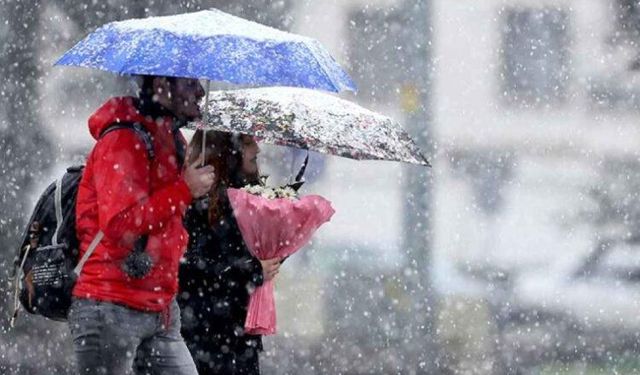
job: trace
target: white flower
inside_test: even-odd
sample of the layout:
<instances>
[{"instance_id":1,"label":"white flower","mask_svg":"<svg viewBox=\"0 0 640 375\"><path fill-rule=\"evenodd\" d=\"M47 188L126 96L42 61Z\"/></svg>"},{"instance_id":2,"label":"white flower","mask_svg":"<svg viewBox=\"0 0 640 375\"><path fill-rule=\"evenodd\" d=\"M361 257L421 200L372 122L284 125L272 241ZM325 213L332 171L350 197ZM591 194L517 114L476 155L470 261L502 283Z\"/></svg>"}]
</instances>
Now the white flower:
<instances>
[{"instance_id":1,"label":"white flower","mask_svg":"<svg viewBox=\"0 0 640 375\"><path fill-rule=\"evenodd\" d=\"M292 188L288 186L282 187L273 187L258 185L247 185L241 188L241 189L251 194L261 196L267 199L285 198L292 199L297 199L298 195L296 191Z\"/></svg>"},{"instance_id":2,"label":"white flower","mask_svg":"<svg viewBox=\"0 0 640 375\"><path fill-rule=\"evenodd\" d=\"M281 198L286 198L293 199L297 198L297 192L292 188L288 186L285 187L280 189L279 192L279 196L283 197Z\"/></svg>"},{"instance_id":3,"label":"white flower","mask_svg":"<svg viewBox=\"0 0 640 375\"><path fill-rule=\"evenodd\" d=\"M274 189L269 187L265 187L261 195L266 198L269 199L274 199L277 197Z\"/></svg>"}]
</instances>

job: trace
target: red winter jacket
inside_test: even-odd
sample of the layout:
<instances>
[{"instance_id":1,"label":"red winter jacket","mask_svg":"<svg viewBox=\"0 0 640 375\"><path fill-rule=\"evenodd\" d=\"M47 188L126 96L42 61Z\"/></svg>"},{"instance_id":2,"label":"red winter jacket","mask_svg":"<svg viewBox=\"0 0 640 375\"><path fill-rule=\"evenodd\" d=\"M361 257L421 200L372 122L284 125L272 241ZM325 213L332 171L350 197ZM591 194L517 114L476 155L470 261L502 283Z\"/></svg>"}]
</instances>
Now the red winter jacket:
<instances>
[{"instance_id":1,"label":"red winter jacket","mask_svg":"<svg viewBox=\"0 0 640 375\"><path fill-rule=\"evenodd\" d=\"M74 297L85 298L122 304L138 310L157 312L163 311L174 297L178 288L178 265L188 242L188 235L183 227L182 220L186 207L192 200L189 188L183 179L176 160L176 148L172 132L174 120L169 115L143 116L137 109L137 100L129 96L109 100L89 118L89 128L93 138L98 139L102 131L116 122L139 122L149 131L153 139L155 158L151 163L143 141L135 131L126 129L109 132L97 142L88 158L78 192L76 211L76 228L82 256L99 230L103 231L105 236L85 264L73 292ZM122 260L131 252L137 237L149 234L146 251L155 262L151 272L142 279L131 279L121 269Z\"/></svg>"}]
</instances>

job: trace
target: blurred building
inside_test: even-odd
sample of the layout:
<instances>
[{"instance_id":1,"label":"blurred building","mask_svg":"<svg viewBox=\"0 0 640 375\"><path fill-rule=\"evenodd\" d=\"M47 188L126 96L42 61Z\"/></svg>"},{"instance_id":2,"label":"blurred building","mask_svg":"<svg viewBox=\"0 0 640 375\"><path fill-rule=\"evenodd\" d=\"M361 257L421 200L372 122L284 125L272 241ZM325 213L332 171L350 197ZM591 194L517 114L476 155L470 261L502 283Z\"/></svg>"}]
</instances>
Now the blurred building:
<instances>
[{"instance_id":1,"label":"blurred building","mask_svg":"<svg viewBox=\"0 0 640 375\"><path fill-rule=\"evenodd\" d=\"M614 175L618 186L638 171L637 152L640 135L638 125L638 74L630 69L637 50L635 37L624 22L633 10L621 1L532 1L436 2L434 18L436 59L434 99L435 121L440 146L435 249L440 268L471 269L495 268L524 279L529 273L537 285L553 279L556 283L552 290L517 290L518 298L574 314L576 318L584 320L587 311L594 311L589 320L614 325L639 327L635 314L620 315L637 291L633 286L626 300L610 290L618 284L605 282L600 296L597 286L592 288L593 295L577 297L571 288L579 282L570 278L603 239L623 240L629 231L637 230L628 219L616 234L583 214L595 205L599 215L605 210L591 192L598 189L610 192ZM632 211L617 210L619 216L632 216ZM441 284L447 290L446 275Z\"/></svg>"},{"instance_id":2,"label":"blurred building","mask_svg":"<svg viewBox=\"0 0 640 375\"><path fill-rule=\"evenodd\" d=\"M638 181L640 78L636 71L640 12L634 0L432 0L428 17L432 37L429 43L432 84L429 103L435 150L432 160L434 180L431 251L433 262L430 272L443 299L442 335L464 351L466 342L474 343L475 352L468 354L481 373L498 373L519 363L501 343L510 337L506 324L516 314L538 311L531 325L542 322L543 315L560 316L553 328L556 335L545 341L534 335L533 341L547 342L550 352L567 332L640 332L639 291L634 278L640 268L634 237ZM407 353L422 348L406 345L413 310L410 293L402 282L410 261L402 247L406 167L392 162L362 162L313 154L307 190L327 196L337 210L332 222L321 228L311 246L286 261L278 286L279 335L266 340L265 368L272 373L391 373L414 367ZM360 92L343 96L404 123L412 100L411 62L403 58L404 41L411 32L403 22L402 0L334 0L288 2L286 22L291 31L319 39L342 65L349 67ZM105 97L99 93L126 88L126 83L112 84L112 76L83 70L45 69L44 91L61 95L46 95L42 111L63 155L85 152L92 143L84 121ZM265 147L264 155L272 174L285 178L303 156ZM51 33L69 37L77 32L54 7L47 12ZM43 65L49 66L61 52L61 46L43 41ZM79 91L88 95L72 102L63 99L86 79L92 83ZM582 348L568 343L568 351L579 352ZM609 202L630 201L624 206ZM493 344L495 334L504 336Z\"/></svg>"},{"instance_id":3,"label":"blurred building","mask_svg":"<svg viewBox=\"0 0 640 375\"><path fill-rule=\"evenodd\" d=\"M632 1L503 0L461 1L434 0L428 16L434 39L430 41L433 84L430 101L437 154L431 156L435 178L433 224L433 276L440 293L455 298L488 300L491 319L500 329L509 316L527 311L545 312L566 322L583 334L640 330L640 319L636 314L640 291L633 276L640 267L633 233L635 206L610 207L611 215L607 216L606 199L637 199L633 175L638 173L640 77L633 67L638 53L638 8ZM310 188L331 198L338 212L331 224L321 230L313 251L320 264L345 262L381 275L401 273L407 262L402 247L403 172L401 165L381 162L357 162L328 157L323 178ZM291 30L320 39L341 63L347 62L360 89L354 99L367 107L404 121L403 103L409 62L401 60L399 50L405 30L399 16L401 1L353 1L296 3ZM568 344L578 356L586 349ZM512 366L514 358L506 358L506 366ZM567 333L554 327L556 335ZM326 320L325 329L334 320Z\"/></svg>"}]
</instances>

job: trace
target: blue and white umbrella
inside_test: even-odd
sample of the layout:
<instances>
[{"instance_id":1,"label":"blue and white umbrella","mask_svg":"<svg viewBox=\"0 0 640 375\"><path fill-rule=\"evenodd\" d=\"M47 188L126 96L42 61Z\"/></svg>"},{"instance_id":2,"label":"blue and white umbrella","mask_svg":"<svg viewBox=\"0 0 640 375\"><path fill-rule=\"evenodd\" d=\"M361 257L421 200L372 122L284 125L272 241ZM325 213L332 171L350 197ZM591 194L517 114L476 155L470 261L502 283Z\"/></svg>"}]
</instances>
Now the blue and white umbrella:
<instances>
[{"instance_id":1,"label":"blue and white umbrella","mask_svg":"<svg viewBox=\"0 0 640 375\"><path fill-rule=\"evenodd\" d=\"M338 92L345 90L355 91L355 84L328 52L317 40L275 29L213 9L171 16L137 19L108 23L89 35L57 60L56 65L78 66L98 69L126 75L156 75L204 79L253 86L294 86Z\"/></svg>"}]
</instances>

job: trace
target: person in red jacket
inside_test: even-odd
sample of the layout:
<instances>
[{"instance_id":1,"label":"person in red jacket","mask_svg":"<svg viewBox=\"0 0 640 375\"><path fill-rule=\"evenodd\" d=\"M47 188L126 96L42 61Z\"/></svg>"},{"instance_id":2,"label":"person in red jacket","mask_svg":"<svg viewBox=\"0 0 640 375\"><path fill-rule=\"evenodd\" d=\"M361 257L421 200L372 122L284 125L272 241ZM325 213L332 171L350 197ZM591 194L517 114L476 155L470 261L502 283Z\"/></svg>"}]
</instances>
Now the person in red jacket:
<instances>
[{"instance_id":1,"label":"person in red jacket","mask_svg":"<svg viewBox=\"0 0 640 375\"><path fill-rule=\"evenodd\" d=\"M205 93L197 79L145 76L139 97L119 97L110 99L89 118L89 130L97 142L88 157L78 192L76 211L76 228L82 257L98 234L104 235L84 264L73 291L74 298L68 317L79 372L83 374L125 374L133 368L139 373L197 374L194 363L180 334L180 314L175 298L178 288L178 265L189 240L182 223L184 212L192 200L208 193L214 180L213 167L196 168L198 163L183 168L185 141L178 129L184 124L200 116L198 103ZM144 238L142 251L150 262L150 268L141 275L133 275L123 266L139 240ZM140 124L150 136L154 157L150 158L144 139L131 128L104 131L121 123Z\"/></svg>"}]
</instances>

